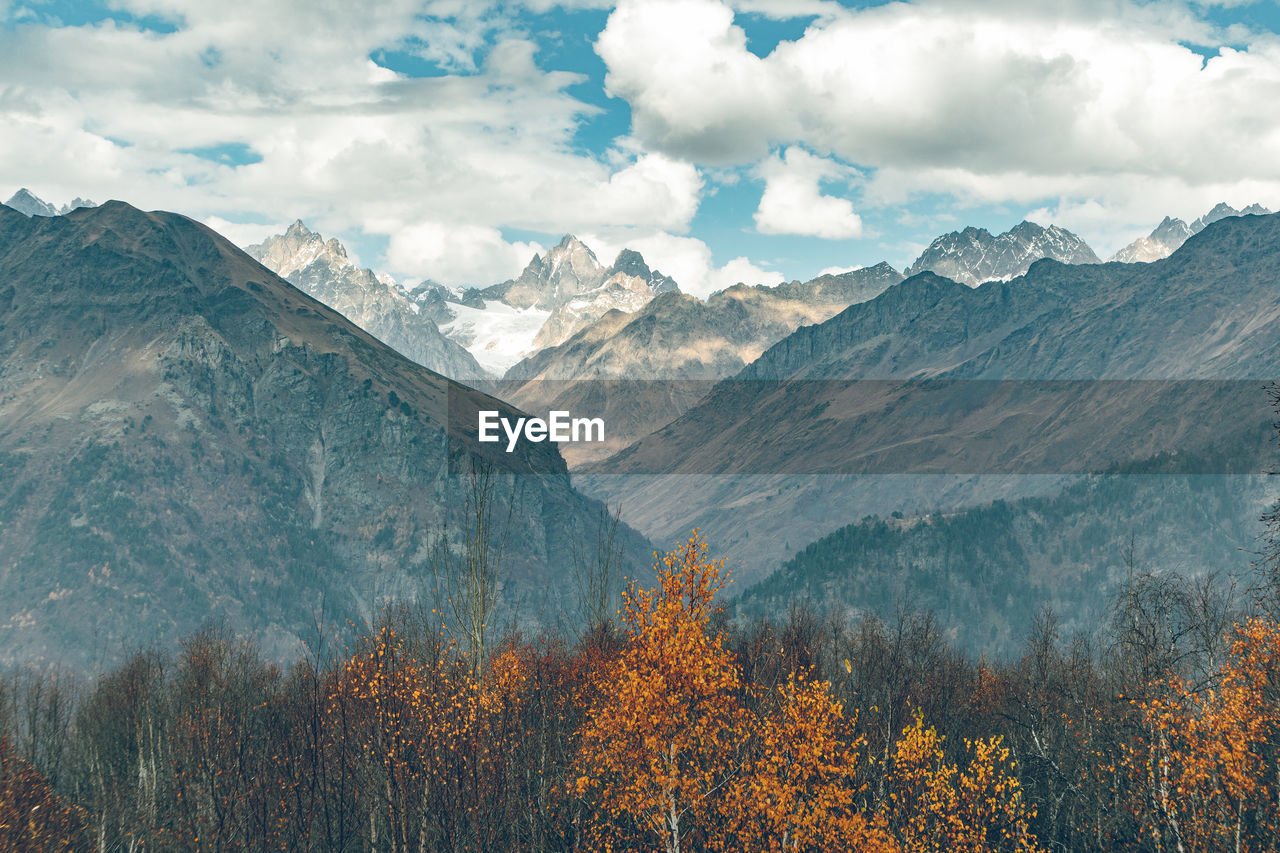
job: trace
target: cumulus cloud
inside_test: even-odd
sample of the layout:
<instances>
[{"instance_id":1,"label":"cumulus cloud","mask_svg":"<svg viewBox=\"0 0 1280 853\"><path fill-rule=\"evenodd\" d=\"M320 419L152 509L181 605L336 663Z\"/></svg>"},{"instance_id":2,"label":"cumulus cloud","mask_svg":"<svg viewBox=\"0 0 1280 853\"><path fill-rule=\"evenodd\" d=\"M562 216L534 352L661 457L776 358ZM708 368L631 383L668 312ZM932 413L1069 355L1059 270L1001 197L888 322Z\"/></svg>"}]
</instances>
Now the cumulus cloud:
<instances>
[{"instance_id":1,"label":"cumulus cloud","mask_svg":"<svg viewBox=\"0 0 1280 853\"><path fill-rule=\"evenodd\" d=\"M627 231L613 234L585 233L580 237L597 255L603 263L610 263L621 249L629 248L639 252L649 266L675 279L682 291L701 298L739 283L775 285L785 280L780 272L759 267L748 258L740 256L718 266L714 263L712 251L701 239L662 232L639 233Z\"/></svg>"},{"instance_id":2,"label":"cumulus cloud","mask_svg":"<svg viewBox=\"0 0 1280 853\"><path fill-rule=\"evenodd\" d=\"M608 68L607 89L631 103L636 137L651 148L700 163L752 164L778 146L796 144L875 171L866 193L877 202L894 201L894 193L953 192L992 201L1077 194L1082 176L1100 177L1133 194L1148 180L1173 176L1190 186L1280 179L1280 114L1258 108L1280 98L1280 41L1272 35L1233 33L1249 41L1205 59L1182 42L1217 44L1224 37L1179 4L1144 4L1094 0L1047 4L926 0L845 11L814 23L796 41L782 42L764 59L752 55L730 5L718 0L621 0L596 46Z\"/></svg>"},{"instance_id":3,"label":"cumulus cloud","mask_svg":"<svg viewBox=\"0 0 1280 853\"><path fill-rule=\"evenodd\" d=\"M816 157L797 147L790 147L780 157L769 160L759 170L765 181L765 189L754 217L757 229L763 233L803 235L831 239L850 239L862 236L862 223L849 200L821 194L820 181L850 176L850 171L831 161Z\"/></svg>"},{"instance_id":4,"label":"cumulus cloud","mask_svg":"<svg viewBox=\"0 0 1280 853\"><path fill-rule=\"evenodd\" d=\"M246 246L258 243L273 235L282 233L288 228L289 222L255 223L233 222L218 216L211 216L204 219L204 223L217 232L239 246ZM351 249L347 247L350 255Z\"/></svg>"},{"instance_id":5,"label":"cumulus cloud","mask_svg":"<svg viewBox=\"0 0 1280 853\"><path fill-rule=\"evenodd\" d=\"M507 242L496 228L481 226L452 224L438 221L420 223L397 230L390 238L388 260L393 269L413 270L420 269L431 270L431 279L448 286L474 285L483 286L511 278L518 274L533 256L545 250L537 243Z\"/></svg>"}]
</instances>

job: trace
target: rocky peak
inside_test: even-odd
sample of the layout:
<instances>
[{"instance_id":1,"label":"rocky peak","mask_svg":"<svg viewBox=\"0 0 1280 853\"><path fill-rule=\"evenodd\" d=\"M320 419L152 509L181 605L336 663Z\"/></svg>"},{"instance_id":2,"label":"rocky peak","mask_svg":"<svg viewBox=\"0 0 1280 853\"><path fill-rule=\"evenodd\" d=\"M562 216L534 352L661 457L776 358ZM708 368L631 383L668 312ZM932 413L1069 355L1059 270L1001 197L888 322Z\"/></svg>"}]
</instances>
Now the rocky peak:
<instances>
[{"instance_id":1,"label":"rocky peak","mask_svg":"<svg viewBox=\"0 0 1280 853\"><path fill-rule=\"evenodd\" d=\"M1254 203L1239 211L1225 203L1220 203L1189 225L1181 219L1166 216L1156 228L1146 237L1139 238L1120 250L1111 260L1123 262L1150 262L1167 257L1180 247L1191 236L1198 233L1210 224L1224 218L1242 215L1265 215L1271 212L1260 204Z\"/></svg>"},{"instance_id":2,"label":"rocky peak","mask_svg":"<svg viewBox=\"0 0 1280 853\"><path fill-rule=\"evenodd\" d=\"M283 234L284 239L300 243L305 242L318 235L309 229L301 219L296 219Z\"/></svg>"},{"instance_id":3,"label":"rocky peak","mask_svg":"<svg viewBox=\"0 0 1280 853\"><path fill-rule=\"evenodd\" d=\"M605 273L605 286L615 282L623 283L633 289L642 289L654 294L680 290L677 283L671 278L649 267L639 252L629 249L622 249L614 262Z\"/></svg>"},{"instance_id":4,"label":"rocky peak","mask_svg":"<svg viewBox=\"0 0 1280 853\"><path fill-rule=\"evenodd\" d=\"M345 247L336 237L327 241L318 233L311 231L299 218L283 234L270 237L259 244L246 247L246 252L282 277L287 277L306 268L319 261L335 268L343 268L352 266Z\"/></svg>"},{"instance_id":5,"label":"rocky peak","mask_svg":"<svg viewBox=\"0 0 1280 853\"><path fill-rule=\"evenodd\" d=\"M650 274L650 270L640 253L630 249L622 249L610 268L610 272L620 272L633 276L648 278Z\"/></svg>"},{"instance_id":6,"label":"rocky peak","mask_svg":"<svg viewBox=\"0 0 1280 853\"><path fill-rule=\"evenodd\" d=\"M908 275L931 271L971 286L993 279L1006 280L1025 273L1032 263L1043 258L1049 258L1066 263L1098 263L1098 257L1081 238L1067 230L1055 225L1046 228L1036 223L1024 220L1005 233L994 236L984 228L972 227L938 237L906 271Z\"/></svg>"},{"instance_id":7,"label":"rocky peak","mask_svg":"<svg viewBox=\"0 0 1280 853\"><path fill-rule=\"evenodd\" d=\"M1224 202L1220 202L1205 214L1195 220L1190 226L1193 234L1198 233L1210 224L1226 217L1239 215L1239 211Z\"/></svg>"},{"instance_id":8,"label":"rocky peak","mask_svg":"<svg viewBox=\"0 0 1280 853\"><path fill-rule=\"evenodd\" d=\"M1180 219L1166 216L1156 228L1149 235L1150 239L1158 241L1175 248L1187 239L1192 233L1186 222Z\"/></svg>"},{"instance_id":9,"label":"rocky peak","mask_svg":"<svg viewBox=\"0 0 1280 853\"><path fill-rule=\"evenodd\" d=\"M543 310L553 310L579 294L597 288L605 278L605 270L591 250L573 235L565 235L558 245L547 251L545 256L535 255L518 278L500 286L502 300L519 309L536 308Z\"/></svg>"},{"instance_id":10,"label":"rocky peak","mask_svg":"<svg viewBox=\"0 0 1280 853\"><path fill-rule=\"evenodd\" d=\"M1238 210L1221 201L1207 213L1195 220L1190 227L1191 233L1196 234L1212 223L1231 216L1269 214L1270 210L1256 203L1250 205L1242 210Z\"/></svg>"},{"instance_id":11,"label":"rocky peak","mask_svg":"<svg viewBox=\"0 0 1280 853\"><path fill-rule=\"evenodd\" d=\"M44 216L49 217L68 214L75 209L97 207L95 203L77 196L70 204L63 205L61 209L57 208L37 196L26 188L21 188L11 196L5 205L28 216Z\"/></svg>"}]
</instances>

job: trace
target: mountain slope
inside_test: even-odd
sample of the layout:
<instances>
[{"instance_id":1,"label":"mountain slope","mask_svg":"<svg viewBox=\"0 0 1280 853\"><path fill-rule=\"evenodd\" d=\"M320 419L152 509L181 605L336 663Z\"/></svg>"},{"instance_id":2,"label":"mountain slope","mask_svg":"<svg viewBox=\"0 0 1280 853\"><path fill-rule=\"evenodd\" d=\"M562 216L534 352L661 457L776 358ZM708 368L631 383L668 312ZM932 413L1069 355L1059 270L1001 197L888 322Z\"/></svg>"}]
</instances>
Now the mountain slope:
<instances>
[{"instance_id":1,"label":"mountain slope","mask_svg":"<svg viewBox=\"0 0 1280 853\"><path fill-rule=\"evenodd\" d=\"M443 335L432 320L426 316L393 283L380 280L368 269L357 268L348 258L345 247L335 238L326 241L318 234L310 231L299 219L286 232L244 249L248 254L304 292L334 309L358 326L415 362L453 379L474 380L488 376L471 354L460 345Z\"/></svg>"},{"instance_id":2,"label":"mountain slope","mask_svg":"<svg viewBox=\"0 0 1280 853\"><path fill-rule=\"evenodd\" d=\"M426 554L442 530L462 523L463 503L458 473L470 468L467 435L450 432L450 404L503 406L412 363L282 280L204 226L172 213L143 213L120 201L54 218L30 218L0 207L0 647L4 661L50 659L87 667L95 655L116 656L138 643L170 643L211 617L258 636L270 653L290 656L318 617L324 625L363 620L388 596L414 596L431 587ZM564 562L577 532L596 523L599 506L571 490L556 450L543 443L498 460L499 513L512 519L500 596L500 620L555 618L573 598L563 582ZM647 545L627 531L626 552L642 564ZM545 472L523 479L521 470Z\"/></svg>"},{"instance_id":3,"label":"mountain slope","mask_svg":"<svg viewBox=\"0 0 1280 853\"><path fill-rule=\"evenodd\" d=\"M1097 263L1099 259L1088 245L1078 236L1055 225L1045 228L1035 223L1024 221L1007 232L994 236L984 229L972 227L937 237L906 270L908 277L927 270L973 287L990 280L1006 280L1025 273L1035 261L1047 258L1070 264Z\"/></svg>"},{"instance_id":4,"label":"mountain slope","mask_svg":"<svg viewBox=\"0 0 1280 853\"><path fill-rule=\"evenodd\" d=\"M1150 570L1198 575L1214 572L1239 576L1246 572L1260 529L1257 519L1269 505L1265 477L1182 476L1164 473L1153 459L1128 473L1091 476L1052 496L1028 498L917 518L881 518L858 521L806 546L767 579L745 591L736 607L741 614L764 615L780 612L802 599L849 612L892 618L900 606L935 612L941 630L953 641L975 653L1015 654L1037 616L1046 605L1058 614L1063 635L1092 635L1109 622L1108 607L1133 573Z\"/></svg>"}]
</instances>

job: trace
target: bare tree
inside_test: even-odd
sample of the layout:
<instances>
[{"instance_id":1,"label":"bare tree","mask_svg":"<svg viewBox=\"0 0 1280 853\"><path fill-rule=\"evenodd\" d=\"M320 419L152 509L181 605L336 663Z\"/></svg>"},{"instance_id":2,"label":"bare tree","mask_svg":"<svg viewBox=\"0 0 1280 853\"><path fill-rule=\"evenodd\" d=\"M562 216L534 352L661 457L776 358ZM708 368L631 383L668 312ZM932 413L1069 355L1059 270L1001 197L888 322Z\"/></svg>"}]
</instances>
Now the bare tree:
<instances>
[{"instance_id":1,"label":"bare tree","mask_svg":"<svg viewBox=\"0 0 1280 853\"><path fill-rule=\"evenodd\" d=\"M478 671L484 664L487 626L497 599L497 582L514 509L514 500L506 502L505 519L495 524L497 476L488 462L474 461L465 482L466 498L459 541L452 541L447 527L433 545L430 560L437 596L445 596L439 610L452 620L467 648L473 667Z\"/></svg>"},{"instance_id":2,"label":"bare tree","mask_svg":"<svg viewBox=\"0 0 1280 853\"><path fill-rule=\"evenodd\" d=\"M620 509L601 505L594 537L589 540L586 535L574 538L572 545L575 579L578 591L584 627L589 634L605 629L611 622L615 610L618 581L617 574L623 557L621 544L618 540L618 529L620 521Z\"/></svg>"}]
</instances>

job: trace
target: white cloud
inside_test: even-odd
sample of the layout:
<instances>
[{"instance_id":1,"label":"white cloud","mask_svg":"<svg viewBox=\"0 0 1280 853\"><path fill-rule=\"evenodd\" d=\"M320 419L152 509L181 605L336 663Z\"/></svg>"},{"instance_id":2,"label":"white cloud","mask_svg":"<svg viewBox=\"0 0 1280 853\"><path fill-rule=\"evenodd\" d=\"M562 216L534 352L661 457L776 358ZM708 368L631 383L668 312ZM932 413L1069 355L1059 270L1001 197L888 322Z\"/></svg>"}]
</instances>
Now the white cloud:
<instances>
[{"instance_id":1,"label":"white cloud","mask_svg":"<svg viewBox=\"0 0 1280 853\"><path fill-rule=\"evenodd\" d=\"M862 223L849 200L821 194L820 181L849 177L850 170L793 146L785 151L782 157L769 159L759 170L766 183L759 206L754 216L757 228L761 233L803 235L831 239L852 239L862 235Z\"/></svg>"},{"instance_id":2,"label":"white cloud","mask_svg":"<svg viewBox=\"0 0 1280 853\"><path fill-rule=\"evenodd\" d=\"M1133 195L1149 181L1173 176L1190 187L1280 179L1280 114L1258 106L1280 101L1280 38L1250 33L1245 49L1224 48L1208 61L1179 42L1214 43L1222 36L1182 5L1093 0L1048 4L969 0L895 3L836 15L814 23L798 41L783 42L763 60L751 54L730 6L719 0L621 0L596 46L608 67L607 88L632 104L635 134L645 146L699 163L757 163L771 148L795 144L877 171L866 191L883 203L924 192L972 193L982 198L1040 199L1079 192L1081 176L1099 177Z\"/></svg>"},{"instance_id":3,"label":"white cloud","mask_svg":"<svg viewBox=\"0 0 1280 853\"><path fill-rule=\"evenodd\" d=\"M387 259L393 270L430 270L430 279L450 287L465 285L485 286L515 277L535 254L545 251L538 243L506 242L496 228L472 225L458 225L441 222L424 222L400 229L391 235Z\"/></svg>"},{"instance_id":4,"label":"white cloud","mask_svg":"<svg viewBox=\"0 0 1280 853\"><path fill-rule=\"evenodd\" d=\"M288 228L289 222L263 223L245 223L231 221L218 216L210 216L203 220L206 225L228 239L236 245L241 247L259 243L270 236L281 233Z\"/></svg>"},{"instance_id":5,"label":"white cloud","mask_svg":"<svg viewBox=\"0 0 1280 853\"><path fill-rule=\"evenodd\" d=\"M736 11L758 14L767 17L783 20L811 16L832 16L840 13L843 7L833 0L731 0Z\"/></svg>"},{"instance_id":6,"label":"white cloud","mask_svg":"<svg viewBox=\"0 0 1280 853\"><path fill-rule=\"evenodd\" d=\"M745 257L737 257L718 267L714 264L710 248L700 239L662 232L640 233L625 231L612 234L585 233L579 236L597 255L603 263L610 263L621 249L630 248L640 253L650 268L658 270L674 279L682 291L701 298L738 283L774 285L785 280L780 272L761 268Z\"/></svg>"}]
</instances>

